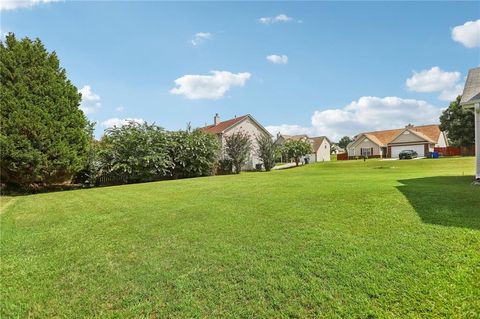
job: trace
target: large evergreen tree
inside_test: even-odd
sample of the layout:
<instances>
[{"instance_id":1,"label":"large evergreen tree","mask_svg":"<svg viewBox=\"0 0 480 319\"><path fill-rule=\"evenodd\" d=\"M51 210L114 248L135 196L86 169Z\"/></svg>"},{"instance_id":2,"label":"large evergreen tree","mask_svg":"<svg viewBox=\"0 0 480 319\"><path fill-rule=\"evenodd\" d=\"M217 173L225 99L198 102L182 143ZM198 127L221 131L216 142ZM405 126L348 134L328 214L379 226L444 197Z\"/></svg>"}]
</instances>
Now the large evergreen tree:
<instances>
[{"instance_id":1,"label":"large evergreen tree","mask_svg":"<svg viewBox=\"0 0 480 319\"><path fill-rule=\"evenodd\" d=\"M460 105L461 96L458 96L455 101L452 101L447 109L445 109L440 117L440 126L441 130L446 132L450 143L455 146L463 146L468 147L474 145L475 133L474 114L472 110L466 109L461 106Z\"/></svg>"},{"instance_id":2,"label":"large evergreen tree","mask_svg":"<svg viewBox=\"0 0 480 319\"><path fill-rule=\"evenodd\" d=\"M32 41L28 37L18 41L11 32L5 40L0 42L0 107L1 117L0 121L1 175L2 182L27 186L33 183L50 183L68 180L73 174L84 166L88 147L88 122L84 114L79 108L81 97L76 88L66 77L66 71L62 68L55 52L49 53L39 39Z\"/></svg>"}]
</instances>

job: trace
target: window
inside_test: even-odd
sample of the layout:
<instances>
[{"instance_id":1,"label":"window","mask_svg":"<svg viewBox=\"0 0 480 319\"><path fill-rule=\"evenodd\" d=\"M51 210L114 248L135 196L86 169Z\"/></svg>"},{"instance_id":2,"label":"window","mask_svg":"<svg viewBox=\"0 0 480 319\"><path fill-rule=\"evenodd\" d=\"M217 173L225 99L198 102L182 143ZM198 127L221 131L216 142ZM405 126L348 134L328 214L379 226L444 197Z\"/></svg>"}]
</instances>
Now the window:
<instances>
[{"instance_id":1,"label":"window","mask_svg":"<svg viewBox=\"0 0 480 319\"><path fill-rule=\"evenodd\" d=\"M371 148L361 148L361 156L372 156L373 152L373 149Z\"/></svg>"}]
</instances>

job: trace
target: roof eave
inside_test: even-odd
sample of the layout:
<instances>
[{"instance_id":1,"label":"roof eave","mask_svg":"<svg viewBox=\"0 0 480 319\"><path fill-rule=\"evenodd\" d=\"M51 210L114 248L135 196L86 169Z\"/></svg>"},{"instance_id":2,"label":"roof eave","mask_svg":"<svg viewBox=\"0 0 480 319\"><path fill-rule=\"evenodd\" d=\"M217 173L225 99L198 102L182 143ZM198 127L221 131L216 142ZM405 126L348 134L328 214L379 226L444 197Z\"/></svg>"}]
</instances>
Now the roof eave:
<instances>
[{"instance_id":1,"label":"roof eave","mask_svg":"<svg viewBox=\"0 0 480 319\"><path fill-rule=\"evenodd\" d=\"M222 134L224 134L226 131L231 129L241 123L246 119L248 118L250 119L259 127L266 133L271 137L273 137L273 135L264 127L259 122L255 120L251 114L245 114L242 119L239 121L224 129L221 133Z\"/></svg>"},{"instance_id":2,"label":"roof eave","mask_svg":"<svg viewBox=\"0 0 480 319\"><path fill-rule=\"evenodd\" d=\"M474 99L476 100L472 100L461 102L460 101L460 106L461 106L465 108L474 108L476 104L480 104L480 99Z\"/></svg>"}]
</instances>

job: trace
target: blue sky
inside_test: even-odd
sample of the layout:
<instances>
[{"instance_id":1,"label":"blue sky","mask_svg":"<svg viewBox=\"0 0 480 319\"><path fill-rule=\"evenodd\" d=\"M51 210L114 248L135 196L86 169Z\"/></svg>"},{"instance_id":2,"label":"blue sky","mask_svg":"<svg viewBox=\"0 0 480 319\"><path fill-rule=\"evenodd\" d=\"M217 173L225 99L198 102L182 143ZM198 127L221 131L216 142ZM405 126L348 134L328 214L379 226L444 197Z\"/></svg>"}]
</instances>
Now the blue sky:
<instances>
[{"instance_id":1,"label":"blue sky","mask_svg":"<svg viewBox=\"0 0 480 319\"><path fill-rule=\"evenodd\" d=\"M468 69L480 65L480 2L284 2L280 3L260 2L237 3L225 2L191 2L187 3L118 1L56 2L38 0L21 2L3 1L1 15L1 33L14 32L19 37L39 37L49 50L56 51L71 80L84 95L83 107L90 119L97 122L97 137L108 126L129 118L154 122L167 129L182 129L190 121L194 127L212 123L214 113L219 113L222 119L249 113L272 132L326 135L334 139L364 131L399 127L408 124L428 124L438 122L438 115L452 97L460 92Z\"/></svg>"}]
</instances>

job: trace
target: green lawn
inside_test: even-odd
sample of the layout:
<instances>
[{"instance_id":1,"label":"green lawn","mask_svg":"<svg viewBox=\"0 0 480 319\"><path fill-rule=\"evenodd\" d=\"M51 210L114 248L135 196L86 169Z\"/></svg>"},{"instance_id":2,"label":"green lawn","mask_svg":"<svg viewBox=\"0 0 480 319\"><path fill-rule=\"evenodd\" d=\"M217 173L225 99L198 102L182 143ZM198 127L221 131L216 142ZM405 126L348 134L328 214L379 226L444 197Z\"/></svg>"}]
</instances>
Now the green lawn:
<instances>
[{"instance_id":1,"label":"green lawn","mask_svg":"<svg viewBox=\"0 0 480 319\"><path fill-rule=\"evenodd\" d=\"M429 317L478 318L480 309L480 187L471 186L474 158L453 158L436 160L398 161L343 161L314 164L287 170L150 183L16 197L1 213L1 249L0 314L2 318L21 317L101 317L252 318L320 317L333 318L425 318Z\"/></svg>"}]
</instances>

